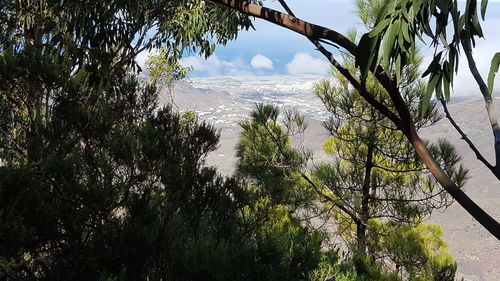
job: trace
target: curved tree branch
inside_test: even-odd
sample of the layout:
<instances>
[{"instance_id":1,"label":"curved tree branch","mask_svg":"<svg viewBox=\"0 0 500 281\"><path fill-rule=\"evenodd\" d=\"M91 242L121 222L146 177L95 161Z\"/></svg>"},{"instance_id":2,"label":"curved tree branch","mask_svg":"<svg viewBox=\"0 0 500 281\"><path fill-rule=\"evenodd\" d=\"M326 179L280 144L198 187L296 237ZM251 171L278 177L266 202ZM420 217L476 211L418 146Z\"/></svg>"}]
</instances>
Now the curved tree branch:
<instances>
[{"instance_id":1,"label":"curved tree branch","mask_svg":"<svg viewBox=\"0 0 500 281\"><path fill-rule=\"evenodd\" d=\"M351 83L355 89L357 89L361 96L366 100L379 111L396 124L400 124L400 119L389 109L381 103L375 99L373 95L367 91L365 87L360 84L352 75L349 71L340 64L335 58L332 53L327 50L321 43L322 40L309 36L306 37L316 46L317 50L321 52L338 71ZM289 7L284 0L278 0L279 2L287 12L289 14L294 17L296 16ZM348 39L344 37L347 41ZM324 42L328 44L330 43Z\"/></svg>"},{"instance_id":2,"label":"curved tree branch","mask_svg":"<svg viewBox=\"0 0 500 281\"><path fill-rule=\"evenodd\" d=\"M319 39L326 39L336 44L345 49L351 54L355 55L357 51L357 46L347 38L341 34L328 28L310 23L299 19L291 15L287 14L255 4L250 3L243 0L208 0L211 2L218 3L239 11L247 15L253 16L291 30L304 36Z\"/></svg>"}]
</instances>

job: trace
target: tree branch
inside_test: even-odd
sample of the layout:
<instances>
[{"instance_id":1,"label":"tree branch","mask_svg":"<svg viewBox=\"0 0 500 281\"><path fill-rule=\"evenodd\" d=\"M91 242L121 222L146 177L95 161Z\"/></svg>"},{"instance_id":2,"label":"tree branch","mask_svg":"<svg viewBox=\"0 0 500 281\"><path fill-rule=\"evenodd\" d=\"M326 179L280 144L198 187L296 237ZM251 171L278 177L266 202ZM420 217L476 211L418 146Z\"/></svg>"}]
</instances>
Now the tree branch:
<instances>
[{"instance_id":1,"label":"tree branch","mask_svg":"<svg viewBox=\"0 0 500 281\"><path fill-rule=\"evenodd\" d=\"M361 86L359 82L352 76L350 72L339 63L337 61L331 52L324 48L319 39L310 36L306 36L316 47L329 61L359 92L362 97L379 111L396 124L400 122L399 118L391 111L381 103L375 99L373 95L366 91L366 88ZM291 16L295 17L295 15L289 7L284 0L278 0L283 7ZM336 44L338 42L332 41ZM348 40L347 38L344 39Z\"/></svg>"},{"instance_id":2,"label":"tree branch","mask_svg":"<svg viewBox=\"0 0 500 281\"><path fill-rule=\"evenodd\" d=\"M494 167L493 167L492 171L499 180L500 178L500 126L499 126L495 111L494 103L491 95L486 84L482 78L478 70L474 59L472 55L472 51L468 44L462 39L461 43L468 62L469 68L479 87L481 93L485 102L485 106L487 113L492 129L494 137L495 158L496 162Z\"/></svg>"},{"instance_id":3,"label":"tree branch","mask_svg":"<svg viewBox=\"0 0 500 281\"><path fill-rule=\"evenodd\" d=\"M267 21L291 30L296 32L304 36L319 39L325 39L334 43L347 50L351 54L355 55L357 51L357 46L347 38L341 34L333 30L301 20L291 15L287 14L255 4L250 3L243 0L208 0L211 2L218 3L236 10L248 15L263 19Z\"/></svg>"},{"instance_id":4,"label":"tree branch","mask_svg":"<svg viewBox=\"0 0 500 281\"><path fill-rule=\"evenodd\" d=\"M468 144L471 149L475 154L478 160L479 160L494 173L494 168L482 155L475 146L474 144L467 136L458 125L452 117L447 107L446 102L442 97L441 100L440 100L444 110L446 118L447 118L456 130L461 136L462 139Z\"/></svg>"}]
</instances>

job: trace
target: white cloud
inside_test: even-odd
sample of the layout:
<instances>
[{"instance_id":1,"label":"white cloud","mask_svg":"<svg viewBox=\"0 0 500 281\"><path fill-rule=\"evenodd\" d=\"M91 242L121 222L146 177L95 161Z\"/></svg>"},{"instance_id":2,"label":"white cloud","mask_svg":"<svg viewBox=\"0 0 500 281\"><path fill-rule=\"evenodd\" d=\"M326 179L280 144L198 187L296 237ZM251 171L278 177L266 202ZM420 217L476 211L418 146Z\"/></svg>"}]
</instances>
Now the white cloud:
<instances>
[{"instance_id":1,"label":"white cloud","mask_svg":"<svg viewBox=\"0 0 500 281\"><path fill-rule=\"evenodd\" d=\"M285 66L289 74L294 75L301 75L310 74L323 75L327 73L329 69L329 64L324 60L313 57L307 53L299 53L301 52L295 54L291 62L290 62Z\"/></svg>"},{"instance_id":2,"label":"white cloud","mask_svg":"<svg viewBox=\"0 0 500 281\"><path fill-rule=\"evenodd\" d=\"M257 55L253 57L250 64L251 64L252 68L259 69L259 68L264 69L273 69L273 64L272 60L265 56L260 54L257 54Z\"/></svg>"},{"instance_id":3,"label":"white cloud","mask_svg":"<svg viewBox=\"0 0 500 281\"><path fill-rule=\"evenodd\" d=\"M250 73L247 66L242 59L236 59L231 61L227 61L219 59L216 55L213 55L207 59L197 56L191 56L180 60L180 65L187 67L192 66L195 72L199 72L205 74L209 76L230 75L241 75Z\"/></svg>"}]
</instances>

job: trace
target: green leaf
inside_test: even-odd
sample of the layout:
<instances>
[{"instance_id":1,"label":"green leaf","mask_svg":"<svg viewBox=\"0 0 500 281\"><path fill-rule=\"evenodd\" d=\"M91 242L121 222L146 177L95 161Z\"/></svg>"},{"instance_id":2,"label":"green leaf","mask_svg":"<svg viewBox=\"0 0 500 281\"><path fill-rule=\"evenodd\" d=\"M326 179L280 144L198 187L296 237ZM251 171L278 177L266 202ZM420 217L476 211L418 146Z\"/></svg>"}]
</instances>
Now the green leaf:
<instances>
[{"instance_id":1,"label":"green leaf","mask_svg":"<svg viewBox=\"0 0 500 281\"><path fill-rule=\"evenodd\" d=\"M471 18L474 30L475 30L475 35L476 33L479 37L483 37L483 32L478 19L477 14L473 14Z\"/></svg>"},{"instance_id":2,"label":"green leaf","mask_svg":"<svg viewBox=\"0 0 500 281\"><path fill-rule=\"evenodd\" d=\"M483 20L485 20L485 16L488 3L488 0L482 0L481 3L481 16Z\"/></svg>"},{"instance_id":3,"label":"green leaf","mask_svg":"<svg viewBox=\"0 0 500 281\"><path fill-rule=\"evenodd\" d=\"M406 42L411 43L412 43L411 36L410 38L409 31L409 27L408 23L404 22L402 22L401 26L401 30L404 38Z\"/></svg>"},{"instance_id":4,"label":"green leaf","mask_svg":"<svg viewBox=\"0 0 500 281\"><path fill-rule=\"evenodd\" d=\"M427 69L422 75L423 78L431 73L436 73L436 69L438 69L440 64L440 62L443 51L440 52L434 56L433 60L429 65Z\"/></svg>"},{"instance_id":5,"label":"green leaf","mask_svg":"<svg viewBox=\"0 0 500 281\"><path fill-rule=\"evenodd\" d=\"M497 52L494 56L492 60L488 77L488 92L491 94L493 90L495 76L497 71L498 71L500 63L500 52Z\"/></svg>"},{"instance_id":6,"label":"green leaf","mask_svg":"<svg viewBox=\"0 0 500 281\"><path fill-rule=\"evenodd\" d=\"M360 69L362 81L366 78L368 72L373 62L378 56L378 51L380 39L378 36L371 38L368 32L361 37L358 46L359 53L356 56L356 64Z\"/></svg>"},{"instance_id":7,"label":"green leaf","mask_svg":"<svg viewBox=\"0 0 500 281\"><path fill-rule=\"evenodd\" d=\"M424 112L427 110L428 106L429 103L435 88L436 88L436 86L439 81L439 76L437 75L431 75L429 83L427 84L427 88L422 100L422 112Z\"/></svg>"},{"instance_id":8,"label":"green leaf","mask_svg":"<svg viewBox=\"0 0 500 281\"><path fill-rule=\"evenodd\" d=\"M388 26L391 21L391 18L386 18L379 23L369 32L369 36L371 37L375 37L376 36Z\"/></svg>"},{"instance_id":9,"label":"green leaf","mask_svg":"<svg viewBox=\"0 0 500 281\"><path fill-rule=\"evenodd\" d=\"M396 65L395 64L396 76L396 82L398 85L401 77L401 55L398 55L395 63Z\"/></svg>"},{"instance_id":10,"label":"green leaf","mask_svg":"<svg viewBox=\"0 0 500 281\"><path fill-rule=\"evenodd\" d=\"M383 47L383 55L384 65L387 71L388 68L389 70L391 54L394 48L394 44L399 30L399 22L394 22L388 29L386 35L382 44L383 44L382 49Z\"/></svg>"},{"instance_id":11,"label":"green leaf","mask_svg":"<svg viewBox=\"0 0 500 281\"><path fill-rule=\"evenodd\" d=\"M442 91L442 87L443 77L441 72L441 75L437 75L438 79L438 82L435 88L436 97L439 101L441 99L443 94Z\"/></svg>"},{"instance_id":12,"label":"green leaf","mask_svg":"<svg viewBox=\"0 0 500 281\"><path fill-rule=\"evenodd\" d=\"M444 90L445 98L447 102L450 100L450 83L446 77L443 77L443 86Z\"/></svg>"}]
</instances>

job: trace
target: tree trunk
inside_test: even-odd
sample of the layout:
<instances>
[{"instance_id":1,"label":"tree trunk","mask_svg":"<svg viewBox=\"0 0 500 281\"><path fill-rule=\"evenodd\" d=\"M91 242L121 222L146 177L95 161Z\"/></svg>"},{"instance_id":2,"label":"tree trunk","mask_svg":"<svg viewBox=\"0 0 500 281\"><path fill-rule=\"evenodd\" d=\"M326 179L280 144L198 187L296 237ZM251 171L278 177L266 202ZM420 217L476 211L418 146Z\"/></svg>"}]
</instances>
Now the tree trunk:
<instances>
[{"instance_id":1,"label":"tree trunk","mask_svg":"<svg viewBox=\"0 0 500 281\"><path fill-rule=\"evenodd\" d=\"M43 95L44 97L43 87L40 82L38 74L31 70L29 73L31 81L29 87L30 92L28 96L30 100L26 103L29 105L28 112L30 119L29 133L27 131L27 151L28 161L31 163L37 163L41 160L42 138L42 125L43 119L42 115L43 107ZM28 31L30 40L27 41L27 50L35 54L42 54L42 42L41 31L42 27L40 24L36 24L33 28Z\"/></svg>"}]
</instances>

